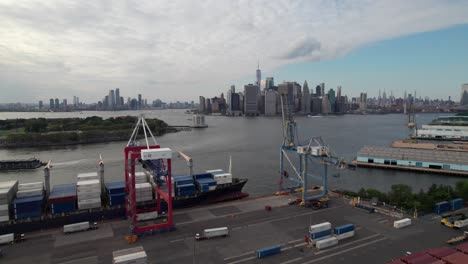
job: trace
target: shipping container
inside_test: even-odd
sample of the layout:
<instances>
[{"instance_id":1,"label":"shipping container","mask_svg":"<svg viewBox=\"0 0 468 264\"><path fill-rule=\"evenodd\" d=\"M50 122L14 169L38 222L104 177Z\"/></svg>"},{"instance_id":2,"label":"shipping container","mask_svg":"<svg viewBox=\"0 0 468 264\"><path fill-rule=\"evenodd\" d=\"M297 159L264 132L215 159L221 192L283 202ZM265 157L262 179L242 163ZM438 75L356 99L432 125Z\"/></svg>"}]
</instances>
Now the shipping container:
<instances>
[{"instance_id":1,"label":"shipping container","mask_svg":"<svg viewBox=\"0 0 468 264\"><path fill-rule=\"evenodd\" d=\"M125 204L126 193L121 193L119 194L113 194L109 195L109 205L112 206L116 206Z\"/></svg>"},{"instance_id":2,"label":"shipping container","mask_svg":"<svg viewBox=\"0 0 468 264\"><path fill-rule=\"evenodd\" d=\"M443 257L442 260L443 260L450 264L464 264L468 263L468 255L461 252L456 252L456 253Z\"/></svg>"},{"instance_id":3,"label":"shipping container","mask_svg":"<svg viewBox=\"0 0 468 264\"><path fill-rule=\"evenodd\" d=\"M28 183L18 184L18 191L30 190L37 189L43 189L44 187L43 182L34 182L32 183Z\"/></svg>"},{"instance_id":4,"label":"shipping container","mask_svg":"<svg viewBox=\"0 0 468 264\"><path fill-rule=\"evenodd\" d=\"M413 260L419 258L419 257L427 255L428 254L424 251L418 251L420 252L416 252L401 258L402 261L406 263L408 263Z\"/></svg>"},{"instance_id":5,"label":"shipping container","mask_svg":"<svg viewBox=\"0 0 468 264\"><path fill-rule=\"evenodd\" d=\"M0 244L6 244L14 242L14 234L12 233L10 234L0 235Z\"/></svg>"},{"instance_id":6,"label":"shipping container","mask_svg":"<svg viewBox=\"0 0 468 264\"><path fill-rule=\"evenodd\" d=\"M324 223L313 225L309 227L309 233L314 233L322 231L331 229L331 223L327 222L324 222Z\"/></svg>"},{"instance_id":7,"label":"shipping container","mask_svg":"<svg viewBox=\"0 0 468 264\"><path fill-rule=\"evenodd\" d=\"M459 198L455 199L454 199L450 201L450 207L452 211L454 211L458 210L462 208L464 203L463 199Z\"/></svg>"},{"instance_id":8,"label":"shipping container","mask_svg":"<svg viewBox=\"0 0 468 264\"><path fill-rule=\"evenodd\" d=\"M426 254L413 259L409 261L408 260L408 264L422 264L431 263L440 260L430 255Z\"/></svg>"},{"instance_id":9,"label":"shipping container","mask_svg":"<svg viewBox=\"0 0 468 264\"><path fill-rule=\"evenodd\" d=\"M334 234L339 235L344 233L349 232L354 230L354 225L352 224L347 224L345 225L340 226L336 227L335 226L334 233Z\"/></svg>"},{"instance_id":10,"label":"shipping container","mask_svg":"<svg viewBox=\"0 0 468 264\"><path fill-rule=\"evenodd\" d=\"M94 180L98 180L100 179L98 173L96 172L90 172L88 173L81 173L77 175L77 181Z\"/></svg>"},{"instance_id":11,"label":"shipping container","mask_svg":"<svg viewBox=\"0 0 468 264\"><path fill-rule=\"evenodd\" d=\"M203 235L208 238L218 237L221 236L225 236L229 235L229 231L228 227L219 227L221 228L216 228L206 229L204 230Z\"/></svg>"},{"instance_id":12,"label":"shipping container","mask_svg":"<svg viewBox=\"0 0 468 264\"><path fill-rule=\"evenodd\" d=\"M34 189L22 190L17 192L16 195L17 198L21 198L35 196L43 195L43 191L45 191L41 188L39 189Z\"/></svg>"},{"instance_id":13,"label":"shipping container","mask_svg":"<svg viewBox=\"0 0 468 264\"><path fill-rule=\"evenodd\" d=\"M137 214L137 221L144 221L148 220L155 219L158 217L158 212L156 211L152 212L149 212L145 213Z\"/></svg>"},{"instance_id":14,"label":"shipping container","mask_svg":"<svg viewBox=\"0 0 468 264\"><path fill-rule=\"evenodd\" d=\"M267 247L256 250L256 254L257 258L261 258L272 255L277 254L281 252L281 245L274 245L276 246Z\"/></svg>"},{"instance_id":15,"label":"shipping container","mask_svg":"<svg viewBox=\"0 0 468 264\"><path fill-rule=\"evenodd\" d=\"M401 228L411 225L411 219L407 218L403 219L395 221L394 222L394 228Z\"/></svg>"},{"instance_id":16,"label":"shipping container","mask_svg":"<svg viewBox=\"0 0 468 264\"><path fill-rule=\"evenodd\" d=\"M329 230L325 230L313 233L310 233L310 238L311 240L315 240L326 236L331 236L332 234L332 229L327 229Z\"/></svg>"},{"instance_id":17,"label":"shipping container","mask_svg":"<svg viewBox=\"0 0 468 264\"><path fill-rule=\"evenodd\" d=\"M210 173L204 173L202 174L197 174L193 175L193 177L195 180L208 179L212 179L213 175Z\"/></svg>"},{"instance_id":18,"label":"shipping container","mask_svg":"<svg viewBox=\"0 0 468 264\"><path fill-rule=\"evenodd\" d=\"M441 248L436 248L427 250L426 253L439 259L441 259L446 256L453 254L457 252L456 250L448 247L439 247Z\"/></svg>"},{"instance_id":19,"label":"shipping container","mask_svg":"<svg viewBox=\"0 0 468 264\"><path fill-rule=\"evenodd\" d=\"M434 207L434 213L439 215L444 213L450 210L450 203L448 201L444 201L442 202L436 203Z\"/></svg>"},{"instance_id":20,"label":"shipping container","mask_svg":"<svg viewBox=\"0 0 468 264\"><path fill-rule=\"evenodd\" d=\"M140 251L135 253L124 255L117 257L116 256L113 260L113 264L144 264L148 263L146 254L144 251Z\"/></svg>"},{"instance_id":21,"label":"shipping container","mask_svg":"<svg viewBox=\"0 0 468 264\"><path fill-rule=\"evenodd\" d=\"M334 236L337 237L338 240L341 240L352 237L355 235L355 231L353 231L355 230L351 231L337 235Z\"/></svg>"},{"instance_id":22,"label":"shipping container","mask_svg":"<svg viewBox=\"0 0 468 264\"><path fill-rule=\"evenodd\" d=\"M455 249L466 254L468 254L468 242L464 242L466 243L463 243L455 247Z\"/></svg>"},{"instance_id":23,"label":"shipping container","mask_svg":"<svg viewBox=\"0 0 468 264\"><path fill-rule=\"evenodd\" d=\"M118 194L125 193L125 182L121 181L119 182L115 182L105 183L108 194L112 195L113 194Z\"/></svg>"},{"instance_id":24,"label":"shipping container","mask_svg":"<svg viewBox=\"0 0 468 264\"><path fill-rule=\"evenodd\" d=\"M217 185L222 184L227 184L232 183L232 174L228 173L221 173L217 174L213 174L213 178L216 182Z\"/></svg>"},{"instance_id":25,"label":"shipping container","mask_svg":"<svg viewBox=\"0 0 468 264\"><path fill-rule=\"evenodd\" d=\"M465 220L456 220L454 223L454 227L457 228L462 228L466 226L468 226L468 219L463 219Z\"/></svg>"},{"instance_id":26,"label":"shipping container","mask_svg":"<svg viewBox=\"0 0 468 264\"><path fill-rule=\"evenodd\" d=\"M209 173L215 175L220 174L224 174L224 170L222 169L215 169L213 170L207 170L206 173Z\"/></svg>"},{"instance_id":27,"label":"shipping container","mask_svg":"<svg viewBox=\"0 0 468 264\"><path fill-rule=\"evenodd\" d=\"M331 237L317 241L315 245L317 249L322 249L333 246L338 244L338 239L335 237Z\"/></svg>"},{"instance_id":28,"label":"shipping container","mask_svg":"<svg viewBox=\"0 0 468 264\"><path fill-rule=\"evenodd\" d=\"M188 176L176 176L172 178L174 182L176 187L181 185L192 184L194 183L194 181L192 177Z\"/></svg>"}]
</instances>

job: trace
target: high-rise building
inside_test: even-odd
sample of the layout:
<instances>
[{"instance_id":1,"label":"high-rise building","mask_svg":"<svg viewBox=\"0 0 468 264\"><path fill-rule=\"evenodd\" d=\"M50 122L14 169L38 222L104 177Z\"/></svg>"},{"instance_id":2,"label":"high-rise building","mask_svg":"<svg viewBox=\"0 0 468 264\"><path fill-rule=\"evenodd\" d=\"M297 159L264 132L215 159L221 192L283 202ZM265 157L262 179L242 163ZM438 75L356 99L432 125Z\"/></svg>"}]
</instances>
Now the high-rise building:
<instances>
[{"instance_id":1,"label":"high-rise building","mask_svg":"<svg viewBox=\"0 0 468 264\"><path fill-rule=\"evenodd\" d=\"M120 102L120 90L121 89L117 88L115 90L115 106L119 107L121 105Z\"/></svg>"},{"instance_id":2,"label":"high-rise building","mask_svg":"<svg viewBox=\"0 0 468 264\"><path fill-rule=\"evenodd\" d=\"M259 67L259 62L258 65L256 72L256 78L257 92L257 96L260 96L260 92L261 78L261 71Z\"/></svg>"},{"instance_id":3,"label":"high-rise building","mask_svg":"<svg viewBox=\"0 0 468 264\"><path fill-rule=\"evenodd\" d=\"M468 84L463 84L461 87L461 93L462 91L460 103L462 105L468 105Z\"/></svg>"},{"instance_id":4,"label":"high-rise building","mask_svg":"<svg viewBox=\"0 0 468 264\"><path fill-rule=\"evenodd\" d=\"M205 113L206 111L206 106L205 97L201 96L199 98L199 107L198 109L199 113Z\"/></svg>"},{"instance_id":5,"label":"high-rise building","mask_svg":"<svg viewBox=\"0 0 468 264\"><path fill-rule=\"evenodd\" d=\"M55 109L54 100L53 98L50 98L50 102L49 107L50 110L54 110Z\"/></svg>"},{"instance_id":6,"label":"high-rise building","mask_svg":"<svg viewBox=\"0 0 468 264\"><path fill-rule=\"evenodd\" d=\"M266 90L265 93L265 115L267 116L276 115L276 96L277 92L273 90Z\"/></svg>"},{"instance_id":7,"label":"high-rise building","mask_svg":"<svg viewBox=\"0 0 468 264\"><path fill-rule=\"evenodd\" d=\"M57 110L60 108L60 103L58 98L55 98L54 103L54 109Z\"/></svg>"},{"instance_id":8,"label":"high-rise building","mask_svg":"<svg viewBox=\"0 0 468 264\"><path fill-rule=\"evenodd\" d=\"M110 90L109 92L108 99L108 108L109 110L113 110L115 105L115 95L114 90Z\"/></svg>"},{"instance_id":9,"label":"high-rise building","mask_svg":"<svg viewBox=\"0 0 468 264\"><path fill-rule=\"evenodd\" d=\"M325 96L325 83L320 83L320 94L321 96Z\"/></svg>"},{"instance_id":10,"label":"high-rise building","mask_svg":"<svg viewBox=\"0 0 468 264\"><path fill-rule=\"evenodd\" d=\"M268 90L273 88L274 84L274 78L272 77L267 77L265 81L265 90Z\"/></svg>"},{"instance_id":11,"label":"high-rise building","mask_svg":"<svg viewBox=\"0 0 468 264\"><path fill-rule=\"evenodd\" d=\"M142 95L140 94L138 94L138 110L141 110L142 108Z\"/></svg>"},{"instance_id":12,"label":"high-rise building","mask_svg":"<svg viewBox=\"0 0 468 264\"><path fill-rule=\"evenodd\" d=\"M249 84L244 86L244 111L245 115L254 115L254 116L258 115L258 92L259 90L257 85Z\"/></svg>"},{"instance_id":13,"label":"high-rise building","mask_svg":"<svg viewBox=\"0 0 468 264\"><path fill-rule=\"evenodd\" d=\"M321 114L322 112L322 99L319 97L313 97L311 100L311 110L312 114Z\"/></svg>"},{"instance_id":14,"label":"high-rise building","mask_svg":"<svg viewBox=\"0 0 468 264\"><path fill-rule=\"evenodd\" d=\"M67 103L67 99L63 99L63 109L66 110L67 110L68 106Z\"/></svg>"},{"instance_id":15,"label":"high-rise building","mask_svg":"<svg viewBox=\"0 0 468 264\"><path fill-rule=\"evenodd\" d=\"M231 114L240 114L242 112L241 107L240 95L237 93L232 93L231 96Z\"/></svg>"},{"instance_id":16,"label":"high-rise building","mask_svg":"<svg viewBox=\"0 0 468 264\"><path fill-rule=\"evenodd\" d=\"M43 108L43 102L41 99L38 104L40 110L41 109Z\"/></svg>"},{"instance_id":17,"label":"high-rise building","mask_svg":"<svg viewBox=\"0 0 468 264\"><path fill-rule=\"evenodd\" d=\"M206 100L206 113L210 113L212 112L212 108L210 99L208 97Z\"/></svg>"},{"instance_id":18,"label":"high-rise building","mask_svg":"<svg viewBox=\"0 0 468 264\"><path fill-rule=\"evenodd\" d=\"M367 93L362 93L360 94L359 103L359 109L362 111L366 111L367 107Z\"/></svg>"},{"instance_id":19,"label":"high-rise building","mask_svg":"<svg viewBox=\"0 0 468 264\"><path fill-rule=\"evenodd\" d=\"M336 112L336 98L335 91L332 89L330 89L327 94L329 102L330 102L330 112L332 113Z\"/></svg>"},{"instance_id":20,"label":"high-rise building","mask_svg":"<svg viewBox=\"0 0 468 264\"><path fill-rule=\"evenodd\" d=\"M292 109L294 105L294 83L292 82L284 82L278 85L278 92L282 95L287 95L288 100L287 104L288 103L290 111L292 111Z\"/></svg>"},{"instance_id":21,"label":"high-rise building","mask_svg":"<svg viewBox=\"0 0 468 264\"><path fill-rule=\"evenodd\" d=\"M329 114L331 112L331 108L329 99L327 95L325 95L320 98L322 98L321 103L321 110L322 114Z\"/></svg>"},{"instance_id":22,"label":"high-rise building","mask_svg":"<svg viewBox=\"0 0 468 264\"><path fill-rule=\"evenodd\" d=\"M301 86L297 82L293 82L293 98L294 104L293 111L296 112L301 111L301 107L302 95Z\"/></svg>"},{"instance_id":23,"label":"high-rise building","mask_svg":"<svg viewBox=\"0 0 468 264\"><path fill-rule=\"evenodd\" d=\"M317 85L315 91L315 96L317 97L322 96L321 91L321 86L319 85Z\"/></svg>"},{"instance_id":24,"label":"high-rise building","mask_svg":"<svg viewBox=\"0 0 468 264\"><path fill-rule=\"evenodd\" d=\"M302 113L306 114L310 114L311 108L310 106L311 102L310 92L307 81L305 81L303 87L301 106L302 110L301 108Z\"/></svg>"}]
</instances>

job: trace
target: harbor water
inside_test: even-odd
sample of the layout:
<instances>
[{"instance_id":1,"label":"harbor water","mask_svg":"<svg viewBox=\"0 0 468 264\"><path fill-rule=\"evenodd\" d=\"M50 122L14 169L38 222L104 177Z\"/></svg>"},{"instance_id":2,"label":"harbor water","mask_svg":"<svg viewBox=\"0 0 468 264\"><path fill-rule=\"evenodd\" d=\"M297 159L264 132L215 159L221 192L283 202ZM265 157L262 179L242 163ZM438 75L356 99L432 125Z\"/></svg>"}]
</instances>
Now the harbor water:
<instances>
[{"instance_id":1,"label":"harbor water","mask_svg":"<svg viewBox=\"0 0 468 264\"><path fill-rule=\"evenodd\" d=\"M279 152L282 141L282 123L280 117L240 117L206 116L207 128L168 134L157 138L159 145L178 151L182 151L194 159L194 173L212 169L228 169L231 155L233 177L245 177L250 179L243 190L254 196L272 194L277 190L279 177ZM321 136L337 157L343 157L350 162L364 145L389 146L393 140L405 139L410 132L406 126L407 116L399 114L387 115L353 115L310 117L301 116L297 118L299 141L304 141L313 136ZM17 159L34 157L44 161L52 160L51 185L75 182L77 173L97 171L97 161L101 153L105 163L105 181L123 181L124 173L123 150L127 141L95 144L40 148L0 149L0 159ZM432 184L453 184L465 178L451 176L400 171L360 168L354 171L330 168L328 182L330 188L353 190L357 191L362 187L388 191L393 184L406 184L412 186L414 191L428 187ZM155 110L139 112L134 111L106 112L26 113L0 113L0 119L29 118L37 117L52 118L99 116L105 118L126 115L138 115L142 113L148 118L159 118L171 125L188 125L192 116L184 113L185 110ZM43 169L27 171L0 172L0 181L17 179L22 183L43 181ZM184 160L175 156L173 160L173 175L188 175L188 169ZM446 114L417 114L417 124L426 124L435 118ZM311 174L318 175L324 166L315 162L310 165ZM313 177L311 185L320 185L320 180ZM288 174L293 175L293 170L287 165Z\"/></svg>"}]
</instances>

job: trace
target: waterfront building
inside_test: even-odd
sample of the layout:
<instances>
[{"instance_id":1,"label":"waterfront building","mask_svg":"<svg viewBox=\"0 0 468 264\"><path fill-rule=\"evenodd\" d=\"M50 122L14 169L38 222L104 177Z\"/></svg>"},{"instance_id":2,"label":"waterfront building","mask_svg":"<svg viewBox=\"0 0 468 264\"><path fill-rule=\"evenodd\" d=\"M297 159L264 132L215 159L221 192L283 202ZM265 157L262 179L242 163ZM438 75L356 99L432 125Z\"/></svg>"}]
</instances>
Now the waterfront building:
<instances>
[{"instance_id":1,"label":"waterfront building","mask_svg":"<svg viewBox=\"0 0 468 264\"><path fill-rule=\"evenodd\" d=\"M199 113L205 113L206 111L206 106L205 97L201 96L199 98L199 107L198 109Z\"/></svg>"},{"instance_id":2,"label":"waterfront building","mask_svg":"<svg viewBox=\"0 0 468 264\"><path fill-rule=\"evenodd\" d=\"M117 88L115 90L115 106L118 107L122 104L119 103L121 103L120 94L120 90L121 89Z\"/></svg>"},{"instance_id":3,"label":"waterfront building","mask_svg":"<svg viewBox=\"0 0 468 264\"><path fill-rule=\"evenodd\" d=\"M211 102L209 98L207 99L206 100L206 113L211 113L212 109L211 104Z\"/></svg>"},{"instance_id":4,"label":"waterfront building","mask_svg":"<svg viewBox=\"0 0 468 264\"><path fill-rule=\"evenodd\" d=\"M313 97L311 100L311 110L312 114L321 114L322 112L322 98L320 97Z\"/></svg>"},{"instance_id":5,"label":"waterfront building","mask_svg":"<svg viewBox=\"0 0 468 264\"><path fill-rule=\"evenodd\" d=\"M52 98L50 98L49 109L51 110L55 109L54 103L54 99Z\"/></svg>"},{"instance_id":6,"label":"waterfront building","mask_svg":"<svg viewBox=\"0 0 468 264\"><path fill-rule=\"evenodd\" d=\"M43 102L41 99L38 104L40 110L41 109L43 108Z\"/></svg>"},{"instance_id":7,"label":"waterfront building","mask_svg":"<svg viewBox=\"0 0 468 264\"><path fill-rule=\"evenodd\" d=\"M138 110L141 110L142 108L142 95L140 94L138 94Z\"/></svg>"},{"instance_id":8,"label":"waterfront building","mask_svg":"<svg viewBox=\"0 0 468 264\"><path fill-rule=\"evenodd\" d=\"M463 105L468 105L468 84L463 84L461 88L461 97L460 104Z\"/></svg>"},{"instance_id":9,"label":"waterfront building","mask_svg":"<svg viewBox=\"0 0 468 264\"><path fill-rule=\"evenodd\" d=\"M332 89L330 89L327 94L330 105L330 113L332 113L336 112L336 100L335 91Z\"/></svg>"},{"instance_id":10,"label":"waterfront building","mask_svg":"<svg viewBox=\"0 0 468 264\"><path fill-rule=\"evenodd\" d=\"M258 115L258 86L251 84L249 84L244 86L244 111L245 115L254 115L254 116Z\"/></svg>"},{"instance_id":11,"label":"waterfront building","mask_svg":"<svg viewBox=\"0 0 468 264\"><path fill-rule=\"evenodd\" d=\"M359 109L362 111L366 111L367 109L367 93L362 93L360 94L359 103ZM384 98L386 98L385 91L384 92Z\"/></svg>"},{"instance_id":12,"label":"waterfront building","mask_svg":"<svg viewBox=\"0 0 468 264\"><path fill-rule=\"evenodd\" d=\"M417 129L417 135L415 135L416 138L429 139L436 139L434 140L440 139L463 140L468 140L468 126L456 126L434 125L422 125L421 129Z\"/></svg>"},{"instance_id":13,"label":"waterfront building","mask_svg":"<svg viewBox=\"0 0 468 264\"><path fill-rule=\"evenodd\" d=\"M60 108L60 103L58 98L55 98L54 103L54 109L57 110Z\"/></svg>"},{"instance_id":14,"label":"waterfront building","mask_svg":"<svg viewBox=\"0 0 468 264\"><path fill-rule=\"evenodd\" d=\"M311 108L311 101L310 92L307 81L304 81L302 96L302 103L301 108L302 106L302 113L306 114L310 114Z\"/></svg>"},{"instance_id":15,"label":"waterfront building","mask_svg":"<svg viewBox=\"0 0 468 264\"><path fill-rule=\"evenodd\" d=\"M276 111L276 106L277 92L273 90L270 89L270 90L265 91L265 115L267 116L276 115L277 109Z\"/></svg>"},{"instance_id":16,"label":"waterfront building","mask_svg":"<svg viewBox=\"0 0 468 264\"><path fill-rule=\"evenodd\" d=\"M115 105L115 95L114 90L110 90L109 93L107 103L108 103L107 105L109 110L113 110Z\"/></svg>"},{"instance_id":17,"label":"waterfront building","mask_svg":"<svg viewBox=\"0 0 468 264\"><path fill-rule=\"evenodd\" d=\"M259 63L258 61L258 66L256 72L256 78L257 92L257 96L260 96L260 93L261 89L260 91L261 79L261 71L259 67Z\"/></svg>"}]
</instances>

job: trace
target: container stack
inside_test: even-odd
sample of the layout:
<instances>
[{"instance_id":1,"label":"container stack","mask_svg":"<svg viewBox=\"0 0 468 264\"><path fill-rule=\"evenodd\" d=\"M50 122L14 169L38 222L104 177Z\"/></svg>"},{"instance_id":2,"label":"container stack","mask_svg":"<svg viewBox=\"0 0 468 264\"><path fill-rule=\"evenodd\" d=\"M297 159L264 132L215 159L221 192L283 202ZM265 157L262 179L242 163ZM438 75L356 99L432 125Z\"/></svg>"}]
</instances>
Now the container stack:
<instances>
[{"instance_id":1,"label":"container stack","mask_svg":"<svg viewBox=\"0 0 468 264\"><path fill-rule=\"evenodd\" d=\"M345 239L346 238L353 237L355 234L355 228L353 224L348 224L340 226L339 226L334 229L334 233L336 238L339 240Z\"/></svg>"},{"instance_id":2,"label":"container stack","mask_svg":"<svg viewBox=\"0 0 468 264\"><path fill-rule=\"evenodd\" d=\"M450 210L450 203L448 201L444 201L442 202L436 203L434 209L434 213L439 215L444 213Z\"/></svg>"},{"instance_id":3,"label":"container stack","mask_svg":"<svg viewBox=\"0 0 468 264\"><path fill-rule=\"evenodd\" d=\"M143 247L139 246L140 247L137 247L126 249L115 251L113 253L113 264L146 264L148 263L148 259L145 251Z\"/></svg>"},{"instance_id":4,"label":"container stack","mask_svg":"<svg viewBox=\"0 0 468 264\"><path fill-rule=\"evenodd\" d=\"M142 202L149 201L153 200L153 196L152 187L150 183L146 182L142 183L137 183L135 184L136 194L136 202Z\"/></svg>"},{"instance_id":5,"label":"container stack","mask_svg":"<svg viewBox=\"0 0 468 264\"><path fill-rule=\"evenodd\" d=\"M99 180L99 176L97 172L92 172L88 173L81 173L77 175L77 181L94 180Z\"/></svg>"},{"instance_id":6,"label":"container stack","mask_svg":"<svg viewBox=\"0 0 468 264\"><path fill-rule=\"evenodd\" d=\"M101 207L101 188L99 179L87 179L85 180L79 180L76 185L77 186L77 190L78 210L85 210L90 209L97 208Z\"/></svg>"},{"instance_id":7,"label":"container stack","mask_svg":"<svg viewBox=\"0 0 468 264\"><path fill-rule=\"evenodd\" d=\"M65 184L59 185L54 186L49 196L49 202L51 206L51 214L60 214L72 212L76 210L77 196L77 188L75 184Z\"/></svg>"},{"instance_id":8,"label":"container stack","mask_svg":"<svg viewBox=\"0 0 468 264\"><path fill-rule=\"evenodd\" d=\"M18 190L18 181L10 181L6 182L0 182L0 222L5 222L10 220L10 215L9 213L10 209L9 205L10 205Z\"/></svg>"},{"instance_id":9,"label":"container stack","mask_svg":"<svg viewBox=\"0 0 468 264\"><path fill-rule=\"evenodd\" d=\"M210 178L200 178L202 179L197 179L195 180L197 187L200 192L206 192L211 191L216 189L217 182L214 179Z\"/></svg>"},{"instance_id":10,"label":"container stack","mask_svg":"<svg viewBox=\"0 0 468 264\"><path fill-rule=\"evenodd\" d=\"M14 198L13 203L14 213L15 219L20 219L39 218L41 217L43 208L44 196L42 195L35 195L37 196L33 196L18 198Z\"/></svg>"},{"instance_id":11,"label":"container stack","mask_svg":"<svg viewBox=\"0 0 468 264\"><path fill-rule=\"evenodd\" d=\"M125 191L125 182L121 181L123 182L116 182L106 183L106 188L107 194L109 198L109 206L113 207L116 206L124 205L125 203L126 192Z\"/></svg>"},{"instance_id":12,"label":"container stack","mask_svg":"<svg viewBox=\"0 0 468 264\"><path fill-rule=\"evenodd\" d=\"M136 172L135 175L135 183L137 184L141 183L145 183L148 182L148 178L145 172Z\"/></svg>"},{"instance_id":13,"label":"container stack","mask_svg":"<svg viewBox=\"0 0 468 264\"><path fill-rule=\"evenodd\" d=\"M16 194L16 198L22 198L34 196L43 196L44 189L44 185L43 182L36 182L32 183L18 184L18 191Z\"/></svg>"},{"instance_id":14,"label":"container stack","mask_svg":"<svg viewBox=\"0 0 468 264\"><path fill-rule=\"evenodd\" d=\"M314 244L318 241L324 239L329 238L332 236L332 232L331 223L327 222L310 226L309 231L310 240L312 244Z\"/></svg>"},{"instance_id":15,"label":"container stack","mask_svg":"<svg viewBox=\"0 0 468 264\"><path fill-rule=\"evenodd\" d=\"M193 178L192 178L188 176L181 176L177 177L173 177L173 180L175 188L175 195L178 196L190 196L194 194L195 192L195 186L193 182Z\"/></svg>"}]
</instances>

